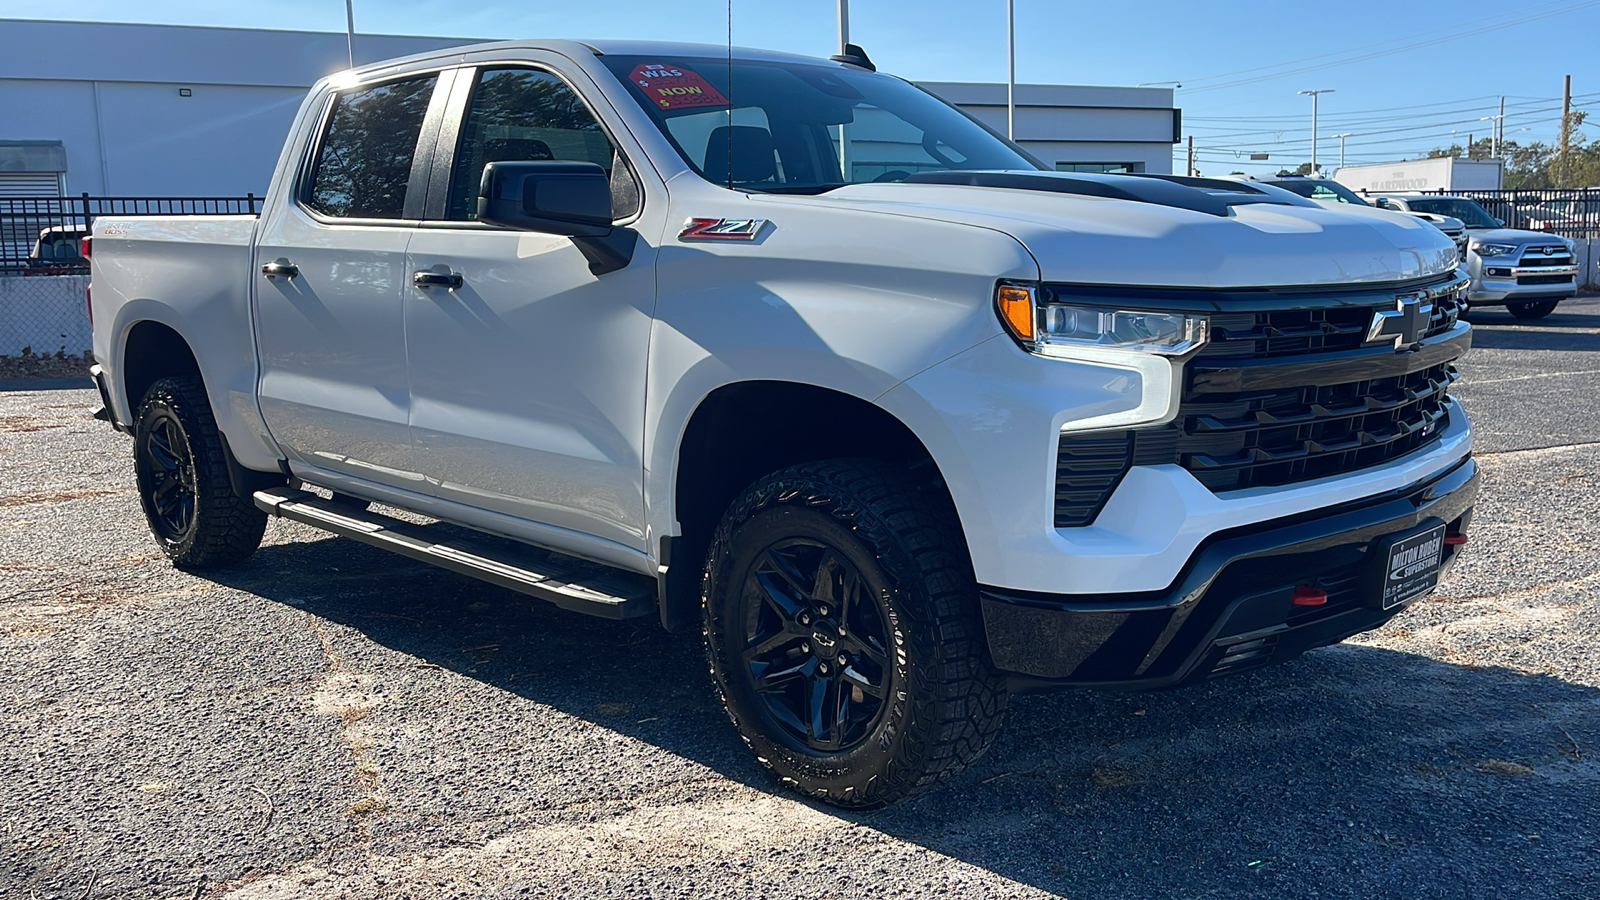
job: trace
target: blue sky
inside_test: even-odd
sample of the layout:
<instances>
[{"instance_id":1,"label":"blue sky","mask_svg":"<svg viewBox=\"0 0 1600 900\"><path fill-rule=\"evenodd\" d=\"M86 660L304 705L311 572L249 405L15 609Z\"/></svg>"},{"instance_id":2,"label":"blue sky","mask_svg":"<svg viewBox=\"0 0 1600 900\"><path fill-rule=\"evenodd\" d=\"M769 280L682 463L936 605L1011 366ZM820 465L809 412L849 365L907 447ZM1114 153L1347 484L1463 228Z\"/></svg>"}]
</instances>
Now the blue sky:
<instances>
[{"instance_id":1,"label":"blue sky","mask_svg":"<svg viewBox=\"0 0 1600 900\"><path fill-rule=\"evenodd\" d=\"M1556 138L1562 75L1572 74L1576 109L1600 108L1600 0L1523 0L1514 4L1477 0L1347 0L1319 5L1143 0L1115 3L1065 3L1058 0L1016 0L1019 82L1117 84L1182 80L1176 99L1200 150L1200 169L1206 174L1272 170L1310 158L1310 100L1297 90L1333 89L1321 97L1320 159L1325 166L1338 160L1337 133L1346 132L1350 162L1399 160L1489 131L1500 94L1507 97L1506 137L1521 142ZM726 0L586 0L576 3L515 0L355 0L357 29L364 32L482 37L598 37L720 42L727 35ZM1005 79L1004 0L851 0L852 39L865 47L881 68L912 79L998 81ZM52 8L50 18L343 31L343 0L258 0L248 3L208 0L78 0ZM826 56L835 46L835 0L732 0L735 43ZM0 0L0 18L40 18L40 3ZM1270 162L1252 164L1242 156L1253 150L1271 153ZM1588 132L1600 138L1600 115Z\"/></svg>"}]
</instances>

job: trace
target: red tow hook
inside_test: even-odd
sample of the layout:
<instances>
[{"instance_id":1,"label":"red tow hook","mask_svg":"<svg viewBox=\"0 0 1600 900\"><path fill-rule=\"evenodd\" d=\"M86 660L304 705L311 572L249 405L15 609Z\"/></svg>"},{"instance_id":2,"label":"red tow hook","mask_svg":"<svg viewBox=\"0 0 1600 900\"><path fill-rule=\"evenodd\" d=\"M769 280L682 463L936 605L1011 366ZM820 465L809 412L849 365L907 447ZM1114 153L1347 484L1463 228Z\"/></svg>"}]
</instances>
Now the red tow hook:
<instances>
[{"instance_id":1,"label":"red tow hook","mask_svg":"<svg viewBox=\"0 0 1600 900\"><path fill-rule=\"evenodd\" d=\"M1292 597L1292 604L1296 606L1319 606L1327 603L1328 596L1326 591L1308 586L1295 587Z\"/></svg>"},{"instance_id":2,"label":"red tow hook","mask_svg":"<svg viewBox=\"0 0 1600 900\"><path fill-rule=\"evenodd\" d=\"M1453 532L1447 534L1444 538L1444 544L1452 546L1458 546L1467 544L1469 539L1467 535L1460 533Z\"/></svg>"}]
</instances>

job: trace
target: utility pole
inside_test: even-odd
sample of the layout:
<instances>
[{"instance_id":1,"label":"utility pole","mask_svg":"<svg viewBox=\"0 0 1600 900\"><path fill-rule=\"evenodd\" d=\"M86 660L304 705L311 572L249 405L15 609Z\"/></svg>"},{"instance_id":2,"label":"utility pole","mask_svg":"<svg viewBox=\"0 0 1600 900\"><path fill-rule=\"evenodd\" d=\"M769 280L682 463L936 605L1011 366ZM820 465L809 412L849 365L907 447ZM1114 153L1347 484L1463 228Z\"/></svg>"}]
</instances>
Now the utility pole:
<instances>
[{"instance_id":1,"label":"utility pole","mask_svg":"<svg viewBox=\"0 0 1600 900\"><path fill-rule=\"evenodd\" d=\"M353 49L354 31L353 0L345 0L347 16L347 49L350 67L355 68Z\"/></svg>"},{"instance_id":2,"label":"utility pole","mask_svg":"<svg viewBox=\"0 0 1600 900\"><path fill-rule=\"evenodd\" d=\"M1342 133L1334 136L1340 141L1340 168L1345 167L1345 158L1346 140L1352 133Z\"/></svg>"},{"instance_id":3,"label":"utility pole","mask_svg":"<svg viewBox=\"0 0 1600 900\"><path fill-rule=\"evenodd\" d=\"M1014 100L1015 82L1015 39L1014 0L1007 0L1007 56L1008 68L1007 91L1007 138L1015 141L1014 126L1015 104Z\"/></svg>"},{"instance_id":4,"label":"utility pole","mask_svg":"<svg viewBox=\"0 0 1600 900\"><path fill-rule=\"evenodd\" d=\"M1473 158L1474 134L1469 133L1466 149L1466 158L1470 160Z\"/></svg>"},{"instance_id":5,"label":"utility pole","mask_svg":"<svg viewBox=\"0 0 1600 900\"><path fill-rule=\"evenodd\" d=\"M1564 187L1568 165L1570 146L1571 122L1570 116L1571 94L1571 77L1569 73L1564 78L1562 105L1562 116L1559 135L1560 144L1555 184L1557 188Z\"/></svg>"},{"instance_id":6,"label":"utility pole","mask_svg":"<svg viewBox=\"0 0 1600 900\"><path fill-rule=\"evenodd\" d=\"M838 0L838 21L839 51L840 55L847 53L846 47L849 43L849 23L848 0Z\"/></svg>"},{"instance_id":7,"label":"utility pole","mask_svg":"<svg viewBox=\"0 0 1600 900\"><path fill-rule=\"evenodd\" d=\"M1499 100L1499 111L1495 119L1494 126L1494 132L1495 138L1493 142L1494 155L1497 160L1500 158L1500 146L1504 139L1505 97L1502 95Z\"/></svg>"},{"instance_id":8,"label":"utility pole","mask_svg":"<svg viewBox=\"0 0 1600 900\"><path fill-rule=\"evenodd\" d=\"M1318 98L1321 93L1332 93L1334 89L1299 90L1300 95L1309 95L1312 99L1312 136L1311 165L1313 174L1319 171L1317 160L1318 130Z\"/></svg>"},{"instance_id":9,"label":"utility pole","mask_svg":"<svg viewBox=\"0 0 1600 900\"><path fill-rule=\"evenodd\" d=\"M1188 143L1187 166L1186 175L1193 176L1197 175L1196 174L1194 136L1191 134L1188 138Z\"/></svg>"}]
</instances>

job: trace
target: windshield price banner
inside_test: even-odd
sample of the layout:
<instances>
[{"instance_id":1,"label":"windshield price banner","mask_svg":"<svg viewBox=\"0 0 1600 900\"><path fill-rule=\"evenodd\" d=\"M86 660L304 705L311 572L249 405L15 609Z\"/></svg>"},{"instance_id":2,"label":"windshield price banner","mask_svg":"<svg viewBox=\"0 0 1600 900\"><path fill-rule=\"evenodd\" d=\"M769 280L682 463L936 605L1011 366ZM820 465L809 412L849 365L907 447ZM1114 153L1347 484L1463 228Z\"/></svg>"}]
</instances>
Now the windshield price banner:
<instances>
[{"instance_id":1,"label":"windshield price banner","mask_svg":"<svg viewBox=\"0 0 1600 900\"><path fill-rule=\"evenodd\" d=\"M631 79L658 108L665 110L696 107L721 106L729 105L727 99L695 71L685 67L662 64L640 64L631 73Z\"/></svg>"}]
</instances>

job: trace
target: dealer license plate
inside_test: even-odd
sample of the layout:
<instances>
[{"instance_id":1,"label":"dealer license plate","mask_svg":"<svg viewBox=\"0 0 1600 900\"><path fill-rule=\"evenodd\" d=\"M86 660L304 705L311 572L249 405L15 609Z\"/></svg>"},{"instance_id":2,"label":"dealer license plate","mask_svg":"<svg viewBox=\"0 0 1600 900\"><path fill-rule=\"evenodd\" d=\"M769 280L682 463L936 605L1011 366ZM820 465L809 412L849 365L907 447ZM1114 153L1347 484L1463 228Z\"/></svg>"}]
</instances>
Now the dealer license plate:
<instances>
[{"instance_id":1,"label":"dealer license plate","mask_svg":"<svg viewBox=\"0 0 1600 900\"><path fill-rule=\"evenodd\" d=\"M1430 530L1397 540L1389 548L1382 586L1381 607L1387 610L1433 589L1438 583L1442 559L1446 526L1440 525Z\"/></svg>"}]
</instances>

